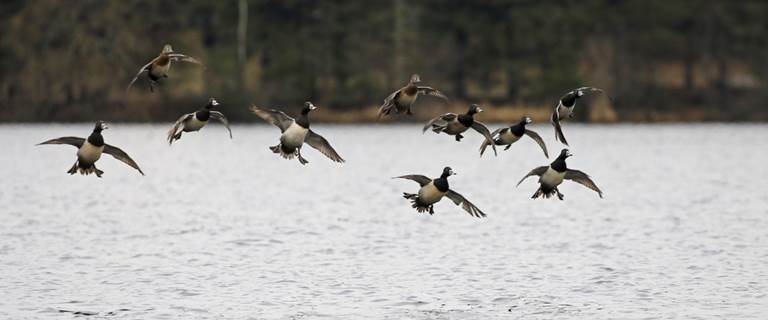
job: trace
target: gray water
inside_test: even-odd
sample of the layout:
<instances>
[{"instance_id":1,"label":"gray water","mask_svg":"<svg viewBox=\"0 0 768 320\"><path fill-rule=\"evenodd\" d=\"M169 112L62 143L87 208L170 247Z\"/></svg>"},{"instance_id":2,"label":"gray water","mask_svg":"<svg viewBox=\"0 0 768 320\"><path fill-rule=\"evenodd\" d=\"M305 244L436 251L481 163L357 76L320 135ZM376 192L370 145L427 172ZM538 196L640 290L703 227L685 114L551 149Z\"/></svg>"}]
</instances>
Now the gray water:
<instances>
[{"instance_id":1,"label":"gray water","mask_svg":"<svg viewBox=\"0 0 768 320\"><path fill-rule=\"evenodd\" d=\"M279 158L266 148L277 141L278 129L259 125L233 126L234 140L218 125L185 136L171 148L163 141L167 126L114 124L104 133L106 142L123 148L140 164L146 176L106 155L98 163L105 177L66 175L77 151L71 146L33 146L39 142L59 136L87 136L93 125L1 125L0 134L4 139L0 168L0 318L189 319L636 319L675 318L704 319L764 319L768 308L768 125L565 125L574 156L568 160L569 167L588 172L605 192L605 199L576 183L564 182L565 201L529 199L537 187L533 177L515 189L515 185L530 169L550 162L530 139L522 140L497 157L478 158L479 136L470 132L460 144L447 135L421 134L419 125L371 126L336 126L316 123L314 130L327 137L348 163L334 164L313 149L305 148L308 166ZM450 179L451 188L463 194L489 215L484 219L472 218L446 199L437 205L435 216L415 212L400 194L418 190L415 182L389 178L405 174L438 175L446 164L459 173ZM560 151L549 126L533 126L545 139L553 155Z\"/></svg>"}]
</instances>

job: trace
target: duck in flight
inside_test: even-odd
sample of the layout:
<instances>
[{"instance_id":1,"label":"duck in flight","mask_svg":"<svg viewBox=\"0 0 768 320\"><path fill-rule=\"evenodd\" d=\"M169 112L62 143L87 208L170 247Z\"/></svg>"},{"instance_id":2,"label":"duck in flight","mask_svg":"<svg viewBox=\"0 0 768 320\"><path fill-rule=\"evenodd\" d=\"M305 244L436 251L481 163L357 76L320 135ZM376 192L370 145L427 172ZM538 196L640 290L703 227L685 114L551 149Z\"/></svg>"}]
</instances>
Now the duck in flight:
<instances>
[{"instance_id":1,"label":"duck in flight","mask_svg":"<svg viewBox=\"0 0 768 320\"><path fill-rule=\"evenodd\" d=\"M301 164L305 164L309 162L301 156L300 150L303 144L305 143L316 149L335 162L345 162L325 138L311 130L308 116L309 112L317 108L310 102L305 102L304 108L296 119L291 118L281 111L270 109L262 109L254 105L249 110L262 119L278 127L282 132L279 145L269 147L275 153L280 154L283 158L290 159L297 157Z\"/></svg>"},{"instance_id":2,"label":"duck in flight","mask_svg":"<svg viewBox=\"0 0 768 320\"><path fill-rule=\"evenodd\" d=\"M100 158L103 152L108 154L134 168L144 175L142 171L133 159L121 149L105 143L101 132L109 127L102 121L97 121L91 134L85 139L78 137L64 137L53 139L43 142L37 145L54 144L68 144L78 148L77 155L77 159L73 166L66 172L70 174L74 174L79 171L82 175L88 175L94 172L99 179L104 172L96 168L95 164Z\"/></svg>"},{"instance_id":3,"label":"duck in flight","mask_svg":"<svg viewBox=\"0 0 768 320\"><path fill-rule=\"evenodd\" d=\"M564 195L558 191L558 186L565 180L571 180L597 192L601 199L603 196L602 191L596 185L587 174L581 171L567 168L566 162L566 158L572 156L568 149L563 149L557 159L552 162L549 166L541 166L532 170L518 182L517 187L527 178L531 176L539 176L539 182L540 186L531 198L535 199L541 196L548 198L556 194L560 200L564 200Z\"/></svg>"},{"instance_id":4,"label":"duck in flight","mask_svg":"<svg viewBox=\"0 0 768 320\"><path fill-rule=\"evenodd\" d=\"M445 167L440 177L435 179L431 179L422 175L405 175L394 178L408 179L417 182L421 187L417 194L409 193L404 193L404 198L411 200L413 209L414 208L419 212L427 212L431 215L434 214L434 210L433 205L438 202L444 197L448 197L451 200L458 206L462 206L462 208L472 216L480 218L487 216L482 211L460 194L454 191L449 188L448 177L455 174L450 167Z\"/></svg>"},{"instance_id":5,"label":"duck in flight","mask_svg":"<svg viewBox=\"0 0 768 320\"><path fill-rule=\"evenodd\" d=\"M555 139L567 146L568 143L563 134L560 122L566 119L573 118L574 114L574 109L577 99L582 97L587 93L603 93L604 90L592 87L581 87L567 93L561 97L558 104L555 108L551 117L551 122L555 129Z\"/></svg>"},{"instance_id":6,"label":"duck in flight","mask_svg":"<svg viewBox=\"0 0 768 320\"><path fill-rule=\"evenodd\" d=\"M209 119L214 119L222 122L229 132L230 138L232 138L232 135L228 120L222 113L211 109L220 105L215 98L210 98L207 104L197 111L195 112L183 115L177 120L172 128L168 132L168 136L167 138L170 145L176 140L180 140L183 132L193 132L198 131L204 127L208 123Z\"/></svg>"},{"instance_id":7,"label":"duck in flight","mask_svg":"<svg viewBox=\"0 0 768 320\"><path fill-rule=\"evenodd\" d=\"M203 66L201 62L187 55L175 52L173 50L170 44L166 44L159 56L158 56L142 67L129 84L126 90L127 92L142 73L146 72L150 83L150 91L154 92L154 89L158 82L162 78L167 78L171 66L171 62L175 61L179 61L192 63Z\"/></svg>"},{"instance_id":8,"label":"duck in flight","mask_svg":"<svg viewBox=\"0 0 768 320\"><path fill-rule=\"evenodd\" d=\"M518 123L509 127L498 129L491 133L492 139L494 145L507 145L503 150L508 150L512 144L516 142L525 135L529 136L532 139L540 146L544 153L545 157L549 158L546 146L540 135L533 131L526 128L525 125L532 123L531 118L526 116L521 119ZM490 145L489 140L484 140L480 147L480 155L482 156L488 145Z\"/></svg>"},{"instance_id":9,"label":"duck in flight","mask_svg":"<svg viewBox=\"0 0 768 320\"><path fill-rule=\"evenodd\" d=\"M417 74L413 74L410 79L409 83L404 87L392 93L387 97L385 99L383 104L379 109L377 118L381 118L382 115L388 115L394 111L395 114L405 113L408 115L412 115L411 109L414 103L420 95L427 95L436 97L442 100L447 104L450 104L450 99L438 90L428 86L421 86L420 76Z\"/></svg>"},{"instance_id":10,"label":"duck in flight","mask_svg":"<svg viewBox=\"0 0 768 320\"><path fill-rule=\"evenodd\" d=\"M442 132L450 135L454 135L456 141L460 141L463 137L462 134L471 128L484 136L485 142L490 144L496 155L496 149L495 145L488 142L493 140L492 135L487 127L482 123L474 119L474 115L484 111L478 104L470 104L468 111L464 114L446 113L431 120L423 127L423 133L429 129L438 134Z\"/></svg>"}]
</instances>

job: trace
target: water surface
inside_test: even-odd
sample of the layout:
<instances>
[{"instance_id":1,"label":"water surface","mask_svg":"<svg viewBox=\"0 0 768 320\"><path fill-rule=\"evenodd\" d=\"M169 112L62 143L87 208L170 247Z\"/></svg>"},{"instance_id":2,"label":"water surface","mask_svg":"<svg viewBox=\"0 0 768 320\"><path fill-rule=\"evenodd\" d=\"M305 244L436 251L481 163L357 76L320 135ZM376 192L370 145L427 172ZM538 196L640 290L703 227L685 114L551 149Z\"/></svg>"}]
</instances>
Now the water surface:
<instances>
[{"instance_id":1,"label":"water surface","mask_svg":"<svg viewBox=\"0 0 768 320\"><path fill-rule=\"evenodd\" d=\"M529 199L536 189L535 178L514 187L530 169L549 162L531 140L525 138L497 157L478 158L479 136L470 132L460 144L447 135L421 134L419 125L371 126L313 125L313 129L328 138L348 163L334 164L313 149L305 148L308 166L279 158L266 148L277 141L278 129L259 125L233 126L234 141L220 125L186 136L171 148L164 141L167 126L114 124L104 134L107 142L125 149L143 168L146 177L106 155L99 163L105 177L66 175L75 158L75 147L33 145L58 136L87 136L93 125L0 125L0 136L5 137L0 176L0 318L219 319L578 319L617 318L763 319L768 307L768 170L768 127L764 125L565 125L565 132L572 145L568 166L588 172L605 192L605 200L580 185L566 182L561 188L567 201ZM448 201L436 205L436 215L417 214L400 194L418 190L415 182L389 179L404 174L438 175L446 164L459 173L450 184L488 214L486 219L474 219ZM561 149L548 125L531 127L544 137L553 156Z\"/></svg>"}]
</instances>

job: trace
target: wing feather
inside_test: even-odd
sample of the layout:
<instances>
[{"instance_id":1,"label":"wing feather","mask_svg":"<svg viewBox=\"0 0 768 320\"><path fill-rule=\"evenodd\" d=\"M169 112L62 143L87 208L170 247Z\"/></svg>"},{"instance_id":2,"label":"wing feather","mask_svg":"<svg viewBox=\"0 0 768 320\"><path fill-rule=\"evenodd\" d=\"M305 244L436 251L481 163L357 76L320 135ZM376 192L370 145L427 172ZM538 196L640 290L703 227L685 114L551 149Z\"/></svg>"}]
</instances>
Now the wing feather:
<instances>
[{"instance_id":1,"label":"wing feather","mask_svg":"<svg viewBox=\"0 0 768 320\"><path fill-rule=\"evenodd\" d=\"M587 174L583 172L578 170L568 169L565 174L564 179L570 180L579 183L592 190L597 192L602 199L603 197L602 192Z\"/></svg>"},{"instance_id":2,"label":"wing feather","mask_svg":"<svg viewBox=\"0 0 768 320\"><path fill-rule=\"evenodd\" d=\"M188 119L194 116L194 113L189 113L191 114L187 114L183 115L179 118L177 120L168 132L167 135L167 139L171 145L174 140L173 136L174 137L182 127L184 122Z\"/></svg>"},{"instance_id":3,"label":"wing feather","mask_svg":"<svg viewBox=\"0 0 768 320\"><path fill-rule=\"evenodd\" d=\"M55 144L66 144L74 146L78 148L80 148L83 144L85 140L84 138L77 137L73 137L69 136L71 137L62 137L54 139L48 140L44 142L38 144L36 145Z\"/></svg>"},{"instance_id":4,"label":"wing feather","mask_svg":"<svg viewBox=\"0 0 768 320\"><path fill-rule=\"evenodd\" d=\"M221 112L217 111L210 111L210 114L211 118L215 119L221 122L226 128L229 132L230 138L232 138L232 134L228 119Z\"/></svg>"},{"instance_id":5,"label":"wing feather","mask_svg":"<svg viewBox=\"0 0 768 320\"><path fill-rule=\"evenodd\" d=\"M535 168L532 170L525 176L520 180L516 186L518 186L526 179L531 176L540 176L546 172L549 167L547 166L542 166Z\"/></svg>"},{"instance_id":6,"label":"wing feather","mask_svg":"<svg viewBox=\"0 0 768 320\"><path fill-rule=\"evenodd\" d=\"M154 63L157 58L154 59L142 67L131 81L127 87L126 90L126 92L130 90L132 86L138 78L143 72L147 72L149 71L149 67Z\"/></svg>"},{"instance_id":7,"label":"wing feather","mask_svg":"<svg viewBox=\"0 0 768 320\"><path fill-rule=\"evenodd\" d=\"M295 120L289 116L287 116L284 112L272 109L263 109L256 106L252 105L249 110L265 121L266 121L278 127L283 133Z\"/></svg>"},{"instance_id":8,"label":"wing feather","mask_svg":"<svg viewBox=\"0 0 768 320\"><path fill-rule=\"evenodd\" d=\"M139 167L137 163L126 153L122 150L109 144L105 144L104 148L103 153L109 154L115 158L132 167L139 171L143 175L144 175L143 171Z\"/></svg>"},{"instance_id":9,"label":"wing feather","mask_svg":"<svg viewBox=\"0 0 768 320\"><path fill-rule=\"evenodd\" d=\"M490 144L493 150L495 155L497 155L497 153L496 146L494 142L491 134L489 130L483 123L475 120L471 126L472 128L473 129L485 137L486 141Z\"/></svg>"},{"instance_id":10,"label":"wing feather","mask_svg":"<svg viewBox=\"0 0 768 320\"><path fill-rule=\"evenodd\" d=\"M545 144L543 140L540 135L533 131L525 129L525 134L529 136L531 138L540 146L544 153L547 158L549 158L547 149Z\"/></svg>"},{"instance_id":11,"label":"wing feather","mask_svg":"<svg viewBox=\"0 0 768 320\"><path fill-rule=\"evenodd\" d=\"M316 133L311 130L309 130L305 139L305 142L312 147L316 149L333 161L342 163L345 161L336 151L325 138Z\"/></svg>"},{"instance_id":12,"label":"wing feather","mask_svg":"<svg viewBox=\"0 0 768 320\"><path fill-rule=\"evenodd\" d=\"M479 208L470 202L464 197L460 194L452 190L448 190L445 196L452 200L455 204L462 207L469 214L474 217L481 218L486 216L486 214L482 212Z\"/></svg>"},{"instance_id":13,"label":"wing feather","mask_svg":"<svg viewBox=\"0 0 768 320\"><path fill-rule=\"evenodd\" d=\"M433 180L423 175L406 175L402 176L394 177L397 178L406 179L414 181L420 184L422 187L428 184Z\"/></svg>"}]
</instances>

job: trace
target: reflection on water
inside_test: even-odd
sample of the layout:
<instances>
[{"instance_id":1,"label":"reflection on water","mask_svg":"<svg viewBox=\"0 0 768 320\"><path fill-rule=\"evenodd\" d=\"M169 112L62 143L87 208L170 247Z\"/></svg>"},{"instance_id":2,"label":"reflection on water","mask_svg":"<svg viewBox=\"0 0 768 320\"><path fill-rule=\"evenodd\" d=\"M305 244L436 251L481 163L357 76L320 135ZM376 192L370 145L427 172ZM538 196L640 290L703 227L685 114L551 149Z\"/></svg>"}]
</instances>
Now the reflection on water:
<instances>
[{"instance_id":1,"label":"reflection on water","mask_svg":"<svg viewBox=\"0 0 768 320\"><path fill-rule=\"evenodd\" d=\"M768 210L765 157L768 147L768 128L763 125L630 125L612 126L567 124L565 129L575 155L567 164L590 173L605 193L603 201L587 188L567 182L561 187L567 201L529 199L537 187L533 178L515 189L516 182L532 168L549 162L532 140L524 139L497 157L478 157L479 135L469 134L458 144L451 137L420 133L420 125L384 126L337 126L318 124L312 129L324 135L348 162L339 166L308 147L303 154L311 163L307 166L281 159L266 148L277 141L278 130L265 126L234 126L232 141L221 126L210 126L168 147L164 140L165 126L115 124L104 133L107 142L123 148L141 165L146 177L106 155L99 163L105 178L66 175L76 152L71 146L33 146L52 137L88 134L93 125L0 125L5 150L0 158L0 264L0 318L69 318L89 315L127 319L204 318L217 319L374 318L452 319L535 318L761 318L767 304ZM415 183L390 177L412 173L436 176L448 164L460 174L451 178L452 186L489 214L486 219L472 218L447 200L437 205L435 217L416 213L400 194L418 190ZM554 155L560 148L547 125L536 126Z\"/></svg>"}]
</instances>

